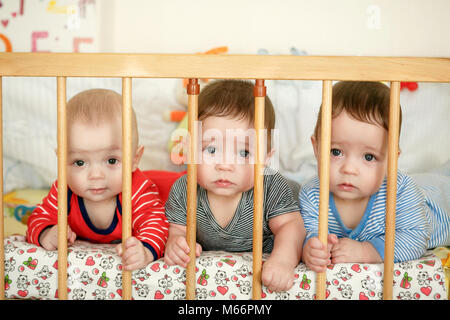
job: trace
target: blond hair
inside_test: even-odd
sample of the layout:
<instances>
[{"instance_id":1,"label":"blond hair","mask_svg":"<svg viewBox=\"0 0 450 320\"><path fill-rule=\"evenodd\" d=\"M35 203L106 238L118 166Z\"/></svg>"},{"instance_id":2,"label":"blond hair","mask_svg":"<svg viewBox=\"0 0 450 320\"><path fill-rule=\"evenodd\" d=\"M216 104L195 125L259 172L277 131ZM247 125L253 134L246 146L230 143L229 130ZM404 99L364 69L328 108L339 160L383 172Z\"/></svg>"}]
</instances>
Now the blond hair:
<instances>
[{"instance_id":1,"label":"blond hair","mask_svg":"<svg viewBox=\"0 0 450 320\"><path fill-rule=\"evenodd\" d=\"M114 121L118 117L122 118L122 96L113 90L105 89L90 89L81 92L72 97L67 103L67 120L68 126L75 121L82 121L93 125L97 125L104 121ZM133 148L136 149L139 141L136 116L132 107L132 134Z\"/></svg>"}]
</instances>

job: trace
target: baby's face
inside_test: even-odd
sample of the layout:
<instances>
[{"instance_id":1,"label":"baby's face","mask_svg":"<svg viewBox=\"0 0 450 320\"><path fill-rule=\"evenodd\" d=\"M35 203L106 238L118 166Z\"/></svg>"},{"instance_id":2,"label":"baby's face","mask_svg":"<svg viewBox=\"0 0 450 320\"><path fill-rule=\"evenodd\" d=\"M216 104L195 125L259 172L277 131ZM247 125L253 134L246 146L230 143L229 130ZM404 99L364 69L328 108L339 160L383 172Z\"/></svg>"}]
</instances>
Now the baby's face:
<instances>
[{"instance_id":1,"label":"baby's face","mask_svg":"<svg viewBox=\"0 0 450 320\"><path fill-rule=\"evenodd\" d=\"M377 191L381 185L386 175L387 167L387 143L388 139L387 130L378 125L359 121L349 116L346 112L342 112L341 114L332 120L331 132L330 169L330 192L333 192L335 198L346 200L361 200L369 197ZM316 154L318 155L318 145L316 142L315 147Z\"/></svg>"},{"instance_id":2,"label":"baby's face","mask_svg":"<svg viewBox=\"0 0 450 320\"><path fill-rule=\"evenodd\" d=\"M199 162L197 166L198 182L203 188L216 195L221 196L237 196L253 187L254 179L254 129L247 119L237 119L217 117L209 117L201 121L201 131L199 131L199 138L201 142L199 153Z\"/></svg>"},{"instance_id":3,"label":"baby's face","mask_svg":"<svg viewBox=\"0 0 450 320\"><path fill-rule=\"evenodd\" d=\"M121 192L122 188L122 135L120 118L115 121L104 121L97 125L93 125L80 121L76 121L70 125L68 133L68 162L67 173L68 185L74 193L82 197L88 201L98 202L111 199Z\"/></svg>"}]
</instances>

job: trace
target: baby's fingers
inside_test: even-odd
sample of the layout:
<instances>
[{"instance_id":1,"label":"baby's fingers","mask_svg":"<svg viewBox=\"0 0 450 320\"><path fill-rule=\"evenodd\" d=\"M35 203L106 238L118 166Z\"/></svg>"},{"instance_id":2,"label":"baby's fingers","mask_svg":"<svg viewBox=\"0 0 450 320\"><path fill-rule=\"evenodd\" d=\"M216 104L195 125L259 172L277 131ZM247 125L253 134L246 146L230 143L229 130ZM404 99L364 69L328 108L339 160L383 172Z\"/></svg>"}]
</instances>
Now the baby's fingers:
<instances>
[{"instance_id":1,"label":"baby's fingers","mask_svg":"<svg viewBox=\"0 0 450 320\"><path fill-rule=\"evenodd\" d=\"M133 247L138 246L141 244L140 240L139 240L135 237L130 237L125 240L125 249L127 250Z\"/></svg>"},{"instance_id":2,"label":"baby's fingers","mask_svg":"<svg viewBox=\"0 0 450 320\"><path fill-rule=\"evenodd\" d=\"M307 243L308 246L312 249L323 250L324 247L322 243L317 237L312 237Z\"/></svg>"},{"instance_id":3,"label":"baby's fingers","mask_svg":"<svg viewBox=\"0 0 450 320\"><path fill-rule=\"evenodd\" d=\"M186 268L190 260L189 256L181 252L179 255L176 255L172 256L172 258L175 263L176 264L182 267Z\"/></svg>"},{"instance_id":4,"label":"baby's fingers","mask_svg":"<svg viewBox=\"0 0 450 320\"><path fill-rule=\"evenodd\" d=\"M322 272L326 270L326 266L330 264L331 263L331 259L330 255L322 250L312 250L311 254L308 257L308 258L306 262L309 268L314 271L317 272Z\"/></svg>"},{"instance_id":5,"label":"baby's fingers","mask_svg":"<svg viewBox=\"0 0 450 320\"><path fill-rule=\"evenodd\" d=\"M323 260L329 259L331 255L327 252L323 250L311 249L310 254L311 258L314 258L319 259L325 261Z\"/></svg>"},{"instance_id":6,"label":"baby's fingers","mask_svg":"<svg viewBox=\"0 0 450 320\"><path fill-rule=\"evenodd\" d=\"M190 250L190 249L185 238L183 237L178 237L175 241L176 246L186 254L188 254Z\"/></svg>"},{"instance_id":7,"label":"baby's fingers","mask_svg":"<svg viewBox=\"0 0 450 320\"><path fill-rule=\"evenodd\" d=\"M338 243L338 237L334 234L329 234L328 237L328 243L332 244L333 245Z\"/></svg>"},{"instance_id":8,"label":"baby's fingers","mask_svg":"<svg viewBox=\"0 0 450 320\"><path fill-rule=\"evenodd\" d=\"M143 262L140 258L138 254L132 254L123 259L124 270L130 271L138 269L142 267Z\"/></svg>"},{"instance_id":9,"label":"baby's fingers","mask_svg":"<svg viewBox=\"0 0 450 320\"><path fill-rule=\"evenodd\" d=\"M280 281L277 288L273 291L278 291L278 292L282 291L286 291L290 289L293 286L294 282L294 278L293 276L285 275Z\"/></svg>"},{"instance_id":10,"label":"baby's fingers","mask_svg":"<svg viewBox=\"0 0 450 320\"><path fill-rule=\"evenodd\" d=\"M188 255L181 249L177 247L175 247L171 250L167 250L164 257L165 262L169 265L178 265L182 267L186 267L188 262L190 260Z\"/></svg>"},{"instance_id":11,"label":"baby's fingers","mask_svg":"<svg viewBox=\"0 0 450 320\"><path fill-rule=\"evenodd\" d=\"M317 273L324 272L326 271L326 266L320 265L308 265L309 268L313 271Z\"/></svg>"},{"instance_id":12,"label":"baby's fingers","mask_svg":"<svg viewBox=\"0 0 450 320\"><path fill-rule=\"evenodd\" d=\"M69 244L73 244L75 241L77 235L76 234L76 233L72 231L70 227L68 225L67 230L67 236L68 242Z\"/></svg>"},{"instance_id":13,"label":"baby's fingers","mask_svg":"<svg viewBox=\"0 0 450 320\"><path fill-rule=\"evenodd\" d=\"M269 290L277 292L289 290L292 286L294 282L294 278L292 273L292 275L288 273L281 273L274 272L272 269L270 272L266 272L266 270L263 270L262 277L262 281L263 283Z\"/></svg>"},{"instance_id":14,"label":"baby's fingers","mask_svg":"<svg viewBox=\"0 0 450 320\"><path fill-rule=\"evenodd\" d=\"M199 257L201 255L202 251L202 246L198 243L196 243L196 256Z\"/></svg>"},{"instance_id":15,"label":"baby's fingers","mask_svg":"<svg viewBox=\"0 0 450 320\"><path fill-rule=\"evenodd\" d=\"M119 256L122 256L123 251L122 244L118 244L115 248L116 251Z\"/></svg>"},{"instance_id":16,"label":"baby's fingers","mask_svg":"<svg viewBox=\"0 0 450 320\"><path fill-rule=\"evenodd\" d=\"M313 270L317 272L321 272L325 271L327 264L328 266L331 262L331 259L322 259L311 257L311 258L308 262L308 266ZM313 267L314 265L315 269Z\"/></svg>"}]
</instances>

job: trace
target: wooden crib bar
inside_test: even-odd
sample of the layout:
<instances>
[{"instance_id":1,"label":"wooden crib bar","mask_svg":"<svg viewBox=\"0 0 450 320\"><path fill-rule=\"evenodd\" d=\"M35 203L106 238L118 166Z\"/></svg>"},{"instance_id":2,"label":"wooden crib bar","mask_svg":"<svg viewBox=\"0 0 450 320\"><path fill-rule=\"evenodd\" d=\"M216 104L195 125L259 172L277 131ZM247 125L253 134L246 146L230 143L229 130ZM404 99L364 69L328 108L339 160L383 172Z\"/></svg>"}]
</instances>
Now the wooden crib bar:
<instances>
[{"instance_id":1,"label":"wooden crib bar","mask_svg":"<svg viewBox=\"0 0 450 320\"><path fill-rule=\"evenodd\" d=\"M67 121L66 104L66 77L57 77L57 142L58 164L58 247L58 296L60 300L67 300L68 296L67 291L67 170Z\"/></svg>"},{"instance_id":2,"label":"wooden crib bar","mask_svg":"<svg viewBox=\"0 0 450 320\"><path fill-rule=\"evenodd\" d=\"M320 159L319 172L320 180L319 203L319 233L318 237L325 247L327 245L328 229L329 193L330 160L331 123L332 113L332 82L329 80L323 80L322 99L321 124L320 141ZM316 296L318 300L322 300L326 298L326 271L317 274L316 287L317 285Z\"/></svg>"},{"instance_id":3,"label":"wooden crib bar","mask_svg":"<svg viewBox=\"0 0 450 320\"><path fill-rule=\"evenodd\" d=\"M264 98L265 94L264 79L295 80L323 80L323 98L320 171L321 182L320 189L319 237L326 246L328 230L329 155L331 130L331 112L332 80L391 81L388 171L388 196L386 210L386 232L383 299L392 299L397 161L399 130L399 103L400 81L450 82L450 58L360 57L275 56L239 55L183 55L121 54L37 53L0 53L0 120L2 105L1 76L57 77L58 165L58 293L60 299L67 299L67 180L66 165L67 161L66 104L66 77L121 77L123 101L123 192L122 215L123 219L122 242L131 236L131 172L132 164L131 121L132 77L161 78L190 78L188 89L188 105L190 144L188 164L187 237L191 252L191 261L187 267L186 294L187 299L195 299L196 190L197 186L196 167L197 145L197 133L196 126L199 88L196 78L217 78L256 79L255 94L255 128L257 133L255 175L253 277L253 299L261 299L262 229L262 197L263 142L260 130L264 128ZM4 245L3 198L0 219L0 279L4 279ZM131 271L122 271L123 299L131 299ZM325 299L326 273L319 273L317 279L317 299ZM3 162L2 142L0 138L0 170ZM4 300L4 286L0 286L0 298ZM3 177L0 182L0 190L3 195ZM2 137L1 120L0 133Z\"/></svg>"},{"instance_id":4,"label":"wooden crib bar","mask_svg":"<svg viewBox=\"0 0 450 320\"><path fill-rule=\"evenodd\" d=\"M123 186L122 193L122 248L125 253L125 242L132 234L131 214L132 210L131 205L132 192L131 188L132 182L131 176L132 168L132 130L131 126L132 120L132 80L129 76L122 78L122 144L122 182ZM131 271L122 270L122 296L123 300L131 300L132 296L132 291L131 286L132 276Z\"/></svg>"},{"instance_id":5,"label":"wooden crib bar","mask_svg":"<svg viewBox=\"0 0 450 320\"><path fill-rule=\"evenodd\" d=\"M266 151L264 148L264 134L263 136L265 113L265 104L266 88L264 85L264 80L258 79L255 84L254 91L255 100L254 119L254 127L256 134L256 145L254 172L254 200L253 204L254 208L253 213L253 271L252 298L255 300L260 300L262 295L261 279L262 273L263 232L263 181L264 159L264 155Z\"/></svg>"},{"instance_id":6,"label":"wooden crib bar","mask_svg":"<svg viewBox=\"0 0 450 320\"><path fill-rule=\"evenodd\" d=\"M186 269L186 300L195 300L195 291L196 287L195 280L196 258L196 231L197 195L197 145L198 133L197 129L198 107L198 97L200 89L197 79L190 79L187 87L188 101L188 131L190 135L187 171L187 221L186 238L190 249L189 256L190 260Z\"/></svg>"},{"instance_id":7,"label":"wooden crib bar","mask_svg":"<svg viewBox=\"0 0 450 320\"><path fill-rule=\"evenodd\" d=\"M387 186L386 212L385 243L384 271L383 276L384 277L383 296L383 300L392 300L393 292L393 275L395 232L395 215L396 205L397 183L397 168L399 135L400 97L400 82L391 82L390 89L390 106L389 119L388 142L388 163Z\"/></svg>"}]
</instances>

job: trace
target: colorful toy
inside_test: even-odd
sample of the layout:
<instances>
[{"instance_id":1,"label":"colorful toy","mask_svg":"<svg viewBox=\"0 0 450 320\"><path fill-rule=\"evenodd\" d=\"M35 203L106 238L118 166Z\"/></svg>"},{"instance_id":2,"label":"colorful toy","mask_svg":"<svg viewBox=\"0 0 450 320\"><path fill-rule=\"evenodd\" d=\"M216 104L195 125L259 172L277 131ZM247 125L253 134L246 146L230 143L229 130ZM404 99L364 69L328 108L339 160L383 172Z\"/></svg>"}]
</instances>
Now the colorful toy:
<instances>
[{"instance_id":1,"label":"colorful toy","mask_svg":"<svg viewBox=\"0 0 450 320\"><path fill-rule=\"evenodd\" d=\"M17 192L15 191L11 191L13 192L6 193L3 197L3 201L5 205L5 208L8 210L9 214L14 216L17 220L22 222L22 217L24 217L26 213L26 209L29 202L26 200L17 196Z\"/></svg>"},{"instance_id":2,"label":"colorful toy","mask_svg":"<svg viewBox=\"0 0 450 320\"><path fill-rule=\"evenodd\" d=\"M180 122L186 116L187 102L187 97L186 88L188 83L188 79L183 79L180 86L176 86L176 96L177 100L181 105L185 107L183 110L175 110L169 111L163 114L163 117L165 121ZM195 54L222 54L227 52L228 48L226 46L214 48L205 52L200 52ZM199 79L201 84L205 84L209 82L209 79Z\"/></svg>"},{"instance_id":3,"label":"colorful toy","mask_svg":"<svg viewBox=\"0 0 450 320\"><path fill-rule=\"evenodd\" d=\"M418 89L418 83L416 82L401 82L400 85L400 90L404 90L402 89L406 88L410 91L414 91Z\"/></svg>"},{"instance_id":4,"label":"colorful toy","mask_svg":"<svg viewBox=\"0 0 450 320\"><path fill-rule=\"evenodd\" d=\"M28 218L36 207L35 206L31 206L19 205L14 210L14 217L19 221L25 224L27 224L27 222Z\"/></svg>"},{"instance_id":5,"label":"colorful toy","mask_svg":"<svg viewBox=\"0 0 450 320\"><path fill-rule=\"evenodd\" d=\"M35 207L49 191L46 189L19 189L5 194L3 197L4 202L6 211L10 217L14 217L17 221L21 222L26 225L28 218L31 214Z\"/></svg>"}]
</instances>

